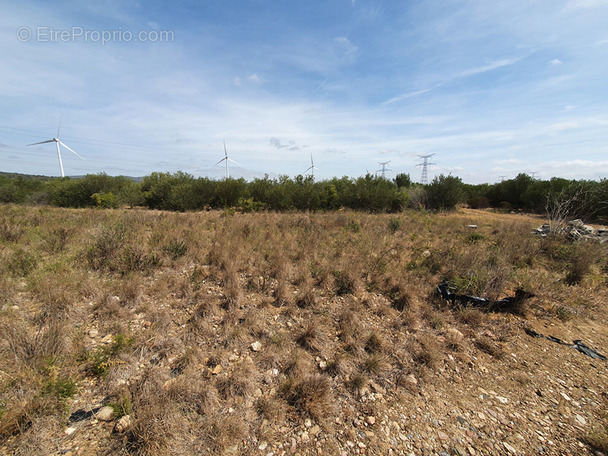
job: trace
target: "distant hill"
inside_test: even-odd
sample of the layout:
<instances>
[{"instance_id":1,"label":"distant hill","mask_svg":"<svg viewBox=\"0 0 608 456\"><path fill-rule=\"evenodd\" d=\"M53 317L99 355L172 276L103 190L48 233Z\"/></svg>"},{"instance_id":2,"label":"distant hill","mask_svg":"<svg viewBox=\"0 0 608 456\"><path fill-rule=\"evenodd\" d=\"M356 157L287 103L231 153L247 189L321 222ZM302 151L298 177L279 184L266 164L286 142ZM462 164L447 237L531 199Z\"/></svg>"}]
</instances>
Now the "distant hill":
<instances>
[{"instance_id":1,"label":"distant hill","mask_svg":"<svg viewBox=\"0 0 608 456\"><path fill-rule=\"evenodd\" d=\"M60 177L52 176L34 175L17 173L1 172L0 170L0 177L12 178L15 179L20 178L26 180L48 180L57 179ZM135 182L141 182L144 177L140 177L124 176ZM79 179L85 177L85 175L79 175L75 176L66 176L72 179Z\"/></svg>"},{"instance_id":2,"label":"distant hill","mask_svg":"<svg viewBox=\"0 0 608 456\"><path fill-rule=\"evenodd\" d=\"M0 177L2 177L14 179L35 180L47 180L54 179L54 177L51 177L39 175L34 175L15 173L1 172L0 170Z\"/></svg>"}]
</instances>

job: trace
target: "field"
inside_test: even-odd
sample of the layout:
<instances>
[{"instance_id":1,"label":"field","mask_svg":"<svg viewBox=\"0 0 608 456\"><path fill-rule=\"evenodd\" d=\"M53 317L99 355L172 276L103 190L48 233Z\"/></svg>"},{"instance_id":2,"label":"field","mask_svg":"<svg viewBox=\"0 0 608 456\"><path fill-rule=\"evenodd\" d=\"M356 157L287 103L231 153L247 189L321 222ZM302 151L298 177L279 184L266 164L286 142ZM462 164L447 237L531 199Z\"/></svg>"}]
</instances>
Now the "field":
<instances>
[{"instance_id":1,"label":"field","mask_svg":"<svg viewBox=\"0 0 608 456\"><path fill-rule=\"evenodd\" d=\"M543 223L542 218L465 209L439 214L415 211L391 215L341 211L322 213L235 213L231 211L179 213L144 210L68 209L3 205L0 211L0 453L13 455L168 454L292 455L389 454L507 455L514 454L579 455L608 450L608 363L547 339L529 336L527 329L571 343L576 339L608 356L607 306L608 258L605 245L533 236L532 229ZM524 291L524 297L506 311L444 301L436 286L446 280L454 292L497 300Z\"/></svg>"}]
</instances>

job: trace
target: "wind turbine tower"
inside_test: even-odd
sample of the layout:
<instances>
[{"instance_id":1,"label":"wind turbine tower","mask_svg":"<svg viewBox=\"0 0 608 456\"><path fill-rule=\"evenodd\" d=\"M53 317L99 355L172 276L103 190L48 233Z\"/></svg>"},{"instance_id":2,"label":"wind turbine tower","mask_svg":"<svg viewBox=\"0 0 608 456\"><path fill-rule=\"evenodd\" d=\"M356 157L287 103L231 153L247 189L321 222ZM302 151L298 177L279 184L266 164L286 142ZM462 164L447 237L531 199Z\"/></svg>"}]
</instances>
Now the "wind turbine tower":
<instances>
[{"instance_id":1,"label":"wind turbine tower","mask_svg":"<svg viewBox=\"0 0 608 456\"><path fill-rule=\"evenodd\" d=\"M386 161L388 162L378 162L381 167L377 172L381 172L382 173L380 177L385 178L385 172L388 171L393 171L390 169L386 168L386 167L390 161Z\"/></svg>"},{"instance_id":2,"label":"wind turbine tower","mask_svg":"<svg viewBox=\"0 0 608 456\"><path fill-rule=\"evenodd\" d=\"M431 165L435 165L435 163L429 163L428 160L431 157L436 154L432 153L434 154L424 155L419 155L418 157L422 159L424 163L421 163L415 166L421 166L422 168L421 183L424 185L428 184L428 166Z\"/></svg>"},{"instance_id":3,"label":"wind turbine tower","mask_svg":"<svg viewBox=\"0 0 608 456\"><path fill-rule=\"evenodd\" d=\"M226 179L230 178L229 177L228 161L230 161L240 166L241 165L237 162L233 160L228 157L227 152L225 141L225 139L223 143L224 145L225 158L224 158L217 162L214 166L216 166L222 162L223 161L225 161L226 173Z\"/></svg>"},{"instance_id":4,"label":"wind turbine tower","mask_svg":"<svg viewBox=\"0 0 608 456\"><path fill-rule=\"evenodd\" d=\"M51 143L55 142L57 153L60 169L61 177L65 177L60 150L60 145L64 147L73 153L80 158L84 160L84 158L77 153L60 140L61 116L58 129L57 137L52 139L40 142L29 144L27 146L39 145L40 144Z\"/></svg>"},{"instance_id":5,"label":"wind turbine tower","mask_svg":"<svg viewBox=\"0 0 608 456\"><path fill-rule=\"evenodd\" d=\"M313 156L311 152L311 166L304 171L304 173L308 172L309 170L311 171L311 175L314 181L314 171L316 168L315 164L314 166Z\"/></svg>"}]
</instances>

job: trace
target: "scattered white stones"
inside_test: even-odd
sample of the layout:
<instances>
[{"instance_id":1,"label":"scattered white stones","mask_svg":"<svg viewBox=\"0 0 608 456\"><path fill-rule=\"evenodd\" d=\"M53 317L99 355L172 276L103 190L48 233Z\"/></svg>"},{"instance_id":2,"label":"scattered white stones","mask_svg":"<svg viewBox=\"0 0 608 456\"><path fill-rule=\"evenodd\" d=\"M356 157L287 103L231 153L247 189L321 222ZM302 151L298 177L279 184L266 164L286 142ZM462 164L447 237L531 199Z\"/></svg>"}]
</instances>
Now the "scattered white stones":
<instances>
[{"instance_id":1,"label":"scattered white stones","mask_svg":"<svg viewBox=\"0 0 608 456\"><path fill-rule=\"evenodd\" d=\"M252 351L257 352L261 351L262 347L262 346L261 342L257 341L256 341L252 343L251 346Z\"/></svg>"},{"instance_id":2,"label":"scattered white stones","mask_svg":"<svg viewBox=\"0 0 608 456\"><path fill-rule=\"evenodd\" d=\"M64 433L69 436L73 434L76 430L77 429L73 427L69 427L64 430Z\"/></svg>"}]
</instances>

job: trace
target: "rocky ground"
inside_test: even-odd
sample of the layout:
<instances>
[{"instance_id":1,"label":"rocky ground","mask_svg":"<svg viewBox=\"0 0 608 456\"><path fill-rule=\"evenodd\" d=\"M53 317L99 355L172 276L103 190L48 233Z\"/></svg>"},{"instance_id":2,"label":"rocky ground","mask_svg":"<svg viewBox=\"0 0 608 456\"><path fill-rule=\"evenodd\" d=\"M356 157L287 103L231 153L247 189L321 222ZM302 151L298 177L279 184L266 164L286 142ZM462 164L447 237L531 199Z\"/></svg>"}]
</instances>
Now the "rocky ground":
<instances>
[{"instance_id":1,"label":"rocky ground","mask_svg":"<svg viewBox=\"0 0 608 456\"><path fill-rule=\"evenodd\" d=\"M61 420L32 421L29 428L2 441L1 454L103 455L108 454L155 454L155 445L131 445L133 426L150 425L148 439L154 443L154 433L163 434L176 449L157 447L168 454L289 455L600 455L588 443L590 437L604 430L608 397L608 361L591 358L567 345L529 335L526 329L570 343L577 339L608 356L608 335L605 316L605 278L600 274L574 288L558 285L570 294L563 298L549 286L538 286L525 314L489 313L450 308L435 291L439 276L431 276L433 284L418 280L411 291L407 309L397 309L387 293L363 288L340 296L320 289L313 310L295 305L298 299L273 300L276 290L268 292L250 285L258 279L250 273L241 273L239 305L233 318L220 306L204 315L204 323L196 320L205 302L222 303L227 299L226 282L189 260L142 277L135 299L126 287L113 287L113 295L93 294L95 299L78 303L71 318L81 347L88 353L103 353L116 345L116 325L103 322L111 314L137 343L116 358L108 358L103 375L92 375L83 361L76 394L66 401L67 412ZM173 422L160 412L146 416L129 406L117 412L115 402L118 391L142 387L149 376L160 386L151 392L187 407L189 399L201 402L202 389L190 389L188 383L201 381L219 398L210 409L226 423L211 438L201 439L190 418L193 414L205 418L206 410L177 414ZM332 390L303 414L285 393L285 384L301 368L311 378L321 378ZM21 318L33 314L36 304L23 280L2 317ZM318 322L324 331L315 344L300 335L311 321ZM345 338L344 309L355 309L351 339ZM202 279L196 292L179 289L197 273ZM368 363L365 376L358 379L354 363ZM471 221L471 212L453 215L466 227ZM348 348L361 338L356 333L371 335L357 349ZM346 353L345 367L340 368L335 354ZM182 362L189 349L198 350L189 363ZM413 341L426 348L422 355L409 345ZM158 288L170 290L159 299ZM582 303L572 307L579 294ZM298 360L290 364L294 352Z\"/></svg>"},{"instance_id":2,"label":"rocky ground","mask_svg":"<svg viewBox=\"0 0 608 456\"><path fill-rule=\"evenodd\" d=\"M225 450L225 454L243 454L280 455L303 454L486 455L521 455L525 454L562 455L595 454L582 440L597 426L608 399L608 365L605 361L593 359L569 347L527 335L522 328L530 326L538 332L569 341L581 338L591 347L608 347L608 336L603 322L583 321L567 324L536 320L521 322L516 316L511 318L509 334L496 335L487 329L482 335L502 348L493 356L482 351L457 351L446 356L433 371L427 371L420 375L410 374L404 380L406 387L397 390L374 381L360 390L357 398L359 402L347 414L321 426L308 419L297 425L289 421L271 431L268 439L251 437ZM56 439L56 447L48 454L67 455L104 454L131 424L128 416L115 420L99 392L96 380L81 383L80 393L69 403L72 416L63 429L63 437ZM228 355L213 370L201 365L201 375L221 375L221 366L246 362L264 353L264 344L254 341L246 350ZM273 392L276 371L268 370L268 379L240 409L254 407L254 399ZM442 342L448 334L459 339L473 336L451 327L433 334ZM88 331L91 346L110 343L111 338L92 329ZM132 328L146 327L146 320L134 318ZM275 322L281 318L280 309L270 308L273 312ZM9 454L10 444L2 448L3 454ZM290 326L290 319L276 325Z\"/></svg>"}]
</instances>

